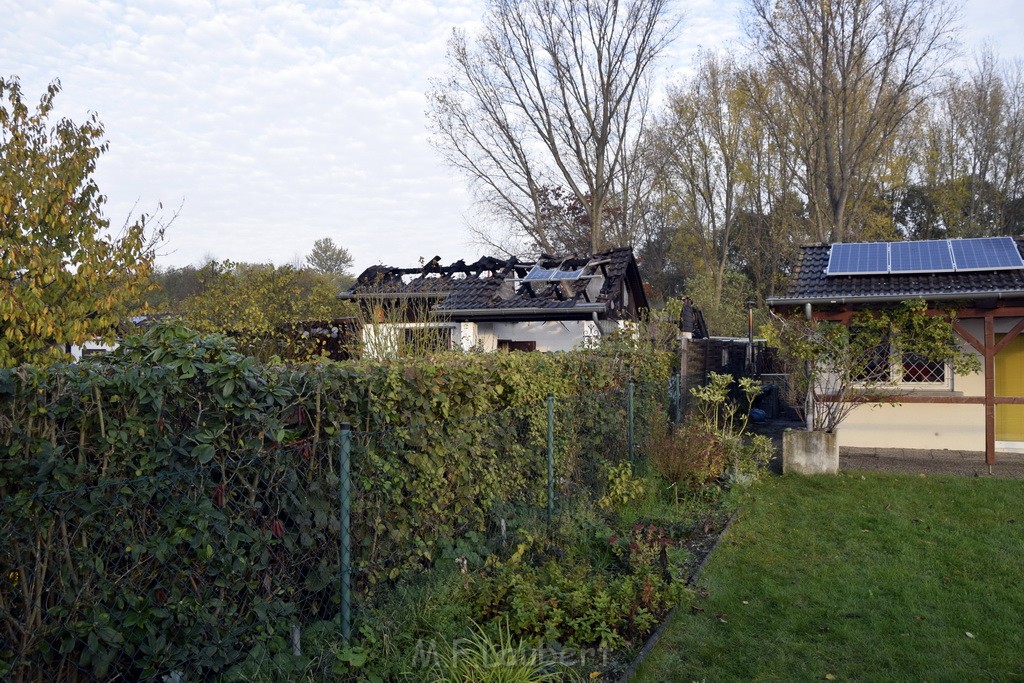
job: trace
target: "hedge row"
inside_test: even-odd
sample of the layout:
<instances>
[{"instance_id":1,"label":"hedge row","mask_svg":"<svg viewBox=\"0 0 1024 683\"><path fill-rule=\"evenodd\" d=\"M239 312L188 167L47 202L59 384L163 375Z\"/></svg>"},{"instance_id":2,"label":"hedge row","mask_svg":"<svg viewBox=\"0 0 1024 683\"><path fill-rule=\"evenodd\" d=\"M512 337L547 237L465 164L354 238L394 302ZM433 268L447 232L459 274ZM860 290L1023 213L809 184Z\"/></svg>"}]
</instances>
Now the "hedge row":
<instances>
[{"instance_id":1,"label":"hedge row","mask_svg":"<svg viewBox=\"0 0 1024 683\"><path fill-rule=\"evenodd\" d=\"M513 504L544 505L546 492L546 394L559 396L557 468L560 493L592 495L601 462L622 457L625 440L625 383L632 375L640 388L637 415L647 415L662 391L669 367L665 354L633 350L559 354L466 354L435 359L267 366L241 355L222 335L200 336L180 327L163 326L126 341L114 354L82 364L0 371L0 665L0 677L18 679L240 677L244 661L289 649L294 630L335 618L338 610L339 538L338 430L348 422L354 431L352 470L352 533L357 594L367 597L407 573L432 564L441 541L495 524L496 511Z\"/></svg>"}]
</instances>

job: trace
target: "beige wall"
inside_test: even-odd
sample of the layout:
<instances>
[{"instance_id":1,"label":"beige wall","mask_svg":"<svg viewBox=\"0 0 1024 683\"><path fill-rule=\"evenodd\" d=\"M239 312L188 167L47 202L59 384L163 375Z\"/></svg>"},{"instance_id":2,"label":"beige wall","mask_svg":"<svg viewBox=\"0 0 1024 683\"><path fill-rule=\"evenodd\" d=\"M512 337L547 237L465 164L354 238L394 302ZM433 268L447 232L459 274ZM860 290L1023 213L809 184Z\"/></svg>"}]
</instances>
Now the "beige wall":
<instances>
[{"instance_id":1,"label":"beige wall","mask_svg":"<svg viewBox=\"0 0 1024 683\"><path fill-rule=\"evenodd\" d=\"M903 404L896 406L861 405L857 407L839 427L840 447L939 449L983 451L985 446L984 425L984 405Z\"/></svg>"},{"instance_id":2,"label":"beige wall","mask_svg":"<svg viewBox=\"0 0 1024 683\"><path fill-rule=\"evenodd\" d=\"M896 405L859 405L840 426L840 447L940 449L985 451L984 405L918 404ZM939 395L984 396L984 370L970 375L954 375L954 392L930 392ZM962 323L980 342L984 340L983 324L982 320L967 320ZM995 319L995 334L1005 333L1017 322L1017 318ZM964 343L964 348L982 358Z\"/></svg>"}]
</instances>

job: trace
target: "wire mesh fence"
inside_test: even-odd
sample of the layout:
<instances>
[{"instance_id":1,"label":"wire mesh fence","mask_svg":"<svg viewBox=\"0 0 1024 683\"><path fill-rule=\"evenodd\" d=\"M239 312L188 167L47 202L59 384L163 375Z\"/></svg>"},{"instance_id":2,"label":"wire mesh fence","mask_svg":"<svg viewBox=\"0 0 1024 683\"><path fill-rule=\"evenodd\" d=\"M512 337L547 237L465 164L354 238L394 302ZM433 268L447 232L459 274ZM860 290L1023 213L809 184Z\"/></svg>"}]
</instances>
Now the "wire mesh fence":
<instances>
[{"instance_id":1,"label":"wire mesh fence","mask_svg":"<svg viewBox=\"0 0 1024 683\"><path fill-rule=\"evenodd\" d=\"M7 680L143 680L173 683L195 680L274 680L297 675L338 679L337 658L359 623L361 606L374 602L399 579L438 562L442 549L466 534L500 534L511 508L529 508L550 519L575 497L600 497L608 467L641 457L652 415L678 407L678 384L630 383L603 391L582 391L570 396L548 396L497 411L475 412L471 405L441 421L417 420L387 429L368 429L346 424L330 436L267 447L265 441L240 442L230 457L198 446L200 466L170 465L144 477L107 479L105 466L83 471L71 450L54 458L55 439L26 441L18 470L4 470L4 477L19 476L18 495L0 499L0 678ZM140 452L138 472L149 472Z\"/></svg>"}]
</instances>

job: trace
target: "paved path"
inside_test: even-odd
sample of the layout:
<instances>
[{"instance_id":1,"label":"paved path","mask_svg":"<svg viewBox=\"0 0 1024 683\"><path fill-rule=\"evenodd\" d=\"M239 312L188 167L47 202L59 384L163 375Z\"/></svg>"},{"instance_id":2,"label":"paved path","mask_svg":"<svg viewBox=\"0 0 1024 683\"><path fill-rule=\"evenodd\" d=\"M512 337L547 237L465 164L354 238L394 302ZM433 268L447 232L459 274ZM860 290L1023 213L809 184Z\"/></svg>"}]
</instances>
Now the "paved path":
<instances>
[{"instance_id":1,"label":"paved path","mask_svg":"<svg viewBox=\"0 0 1024 683\"><path fill-rule=\"evenodd\" d=\"M996 462L990 471L984 460L984 452L937 450L856 448L842 448L840 452L840 469L845 470L860 470L912 474L946 474L966 476L994 476L1003 478L1024 479L1024 453L996 453ZM777 454L771 466L772 470L781 473L781 449L782 433L787 429L799 429L803 426L798 422L777 420L757 425L751 425L752 431L770 436L775 441Z\"/></svg>"}]
</instances>

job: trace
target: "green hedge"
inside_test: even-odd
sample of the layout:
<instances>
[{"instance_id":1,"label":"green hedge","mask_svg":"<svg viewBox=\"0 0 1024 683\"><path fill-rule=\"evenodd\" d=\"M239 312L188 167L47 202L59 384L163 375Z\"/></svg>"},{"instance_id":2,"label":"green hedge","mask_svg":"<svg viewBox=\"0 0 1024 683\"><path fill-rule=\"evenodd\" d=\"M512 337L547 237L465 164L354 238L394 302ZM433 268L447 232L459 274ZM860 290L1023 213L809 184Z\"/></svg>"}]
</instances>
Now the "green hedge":
<instances>
[{"instance_id":1,"label":"green hedge","mask_svg":"<svg viewBox=\"0 0 1024 683\"><path fill-rule=\"evenodd\" d=\"M354 429L352 531L357 595L365 599L405 574L433 563L440 540L488 530L497 508L511 504L545 504L546 394L559 396L556 464L561 495L594 495L601 463L625 457L625 383L632 374L638 386L638 430L663 392L669 366L666 354L629 348L562 354L464 354L432 359L266 366L241 355L222 335L200 336L179 327L163 326L129 340L107 357L82 364L0 371L0 648L0 677L30 679L127 677L232 675L242 660L289 650L293 628L334 619L338 610L339 522L338 432L345 421Z\"/></svg>"}]
</instances>

